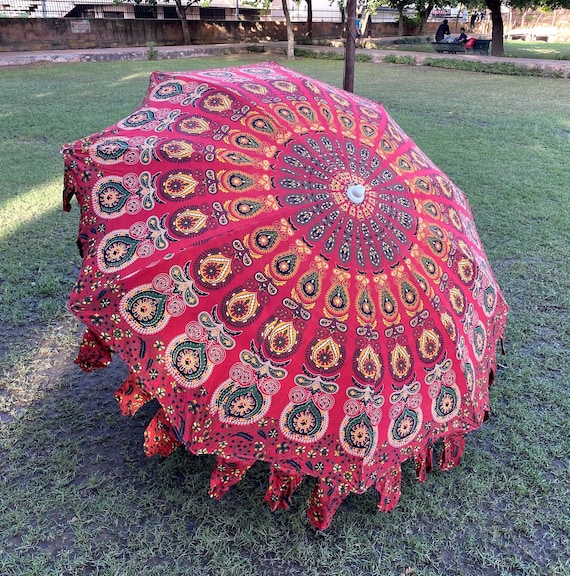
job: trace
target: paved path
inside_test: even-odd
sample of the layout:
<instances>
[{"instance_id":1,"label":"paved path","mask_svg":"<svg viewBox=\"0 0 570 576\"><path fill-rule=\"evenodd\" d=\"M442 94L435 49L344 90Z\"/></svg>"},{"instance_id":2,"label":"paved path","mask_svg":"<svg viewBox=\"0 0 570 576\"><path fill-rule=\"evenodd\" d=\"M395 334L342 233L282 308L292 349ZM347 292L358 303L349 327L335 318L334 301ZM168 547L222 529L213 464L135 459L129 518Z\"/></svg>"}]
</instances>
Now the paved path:
<instances>
[{"instance_id":1,"label":"paved path","mask_svg":"<svg viewBox=\"0 0 570 576\"><path fill-rule=\"evenodd\" d=\"M25 65L40 62L65 63L74 62L94 62L132 60L148 60L149 47L142 47L111 48L91 49L57 50L46 51L0 52L0 65ZM215 45L158 46L153 49L159 53L159 59L168 59L198 57L252 52L252 44L217 44ZM277 42L258 45L269 51L284 53L285 44Z\"/></svg>"},{"instance_id":2,"label":"paved path","mask_svg":"<svg viewBox=\"0 0 570 576\"><path fill-rule=\"evenodd\" d=\"M11 52L0 52L0 66L19 65L26 65L42 62L62 63L69 62L92 62L130 60L148 60L148 47L139 47L92 49ZM445 58L492 63L511 63L521 67L538 68L560 73L570 79L570 60L554 60L514 58L458 54L442 54L402 51L357 49L357 53L369 54L373 62L381 62L386 55L413 56L419 66L427 58ZM286 42L269 42L258 44L231 44L172 46L159 46L155 48L160 59L218 56L230 54L256 53L262 50L269 55L274 54L284 55L286 51ZM295 47L302 50L344 52L343 48L304 45ZM380 39L385 42L390 39Z\"/></svg>"}]
</instances>

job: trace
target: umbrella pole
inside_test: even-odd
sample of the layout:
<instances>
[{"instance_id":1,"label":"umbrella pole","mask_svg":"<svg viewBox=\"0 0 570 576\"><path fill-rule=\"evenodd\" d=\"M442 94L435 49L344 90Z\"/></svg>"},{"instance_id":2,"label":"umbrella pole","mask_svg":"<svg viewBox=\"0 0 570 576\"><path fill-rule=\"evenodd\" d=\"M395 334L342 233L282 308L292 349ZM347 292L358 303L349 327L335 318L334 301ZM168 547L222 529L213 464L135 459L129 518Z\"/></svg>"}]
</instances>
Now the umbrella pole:
<instances>
[{"instance_id":1,"label":"umbrella pole","mask_svg":"<svg viewBox=\"0 0 570 576\"><path fill-rule=\"evenodd\" d=\"M354 91L355 54L356 48L355 44L356 34L356 0L348 0L347 5L347 21L345 45L345 64L343 86L344 90L353 93Z\"/></svg>"}]
</instances>

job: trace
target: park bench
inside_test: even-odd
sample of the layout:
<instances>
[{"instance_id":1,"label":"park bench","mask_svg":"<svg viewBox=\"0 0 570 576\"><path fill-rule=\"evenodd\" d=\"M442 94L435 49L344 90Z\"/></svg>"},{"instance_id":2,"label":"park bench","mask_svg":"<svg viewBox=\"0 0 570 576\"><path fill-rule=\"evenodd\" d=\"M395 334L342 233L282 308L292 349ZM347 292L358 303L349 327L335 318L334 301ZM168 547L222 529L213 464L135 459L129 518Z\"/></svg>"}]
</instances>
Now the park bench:
<instances>
[{"instance_id":1,"label":"park bench","mask_svg":"<svg viewBox=\"0 0 570 576\"><path fill-rule=\"evenodd\" d=\"M447 52L448 53L465 53L466 49L464 44L457 43L441 42L432 42L431 44L436 52L441 53Z\"/></svg>"},{"instance_id":2,"label":"park bench","mask_svg":"<svg viewBox=\"0 0 570 576\"><path fill-rule=\"evenodd\" d=\"M472 49L466 49L465 45L457 43L435 42L431 43L435 51L439 53L447 52L448 53L459 53L488 55L491 40L485 39L477 39Z\"/></svg>"}]
</instances>

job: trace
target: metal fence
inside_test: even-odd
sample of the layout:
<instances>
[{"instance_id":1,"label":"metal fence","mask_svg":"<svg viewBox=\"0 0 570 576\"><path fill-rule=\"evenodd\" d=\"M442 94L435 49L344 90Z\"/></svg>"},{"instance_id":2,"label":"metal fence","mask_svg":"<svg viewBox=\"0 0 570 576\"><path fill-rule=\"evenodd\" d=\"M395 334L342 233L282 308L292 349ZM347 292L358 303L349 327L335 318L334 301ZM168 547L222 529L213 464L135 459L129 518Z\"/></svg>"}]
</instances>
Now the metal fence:
<instances>
[{"instance_id":1,"label":"metal fence","mask_svg":"<svg viewBox=\"0 0 570 576\"><path fill-rule=\"evenodd\" d=\"M155 5L144 3L116 3L112 0L32 0L0 0L0 17L9 18L94 18L117 19L178 19L174 3L159 3ZM253 21L266 20L281 21L285 18L279 2L274 9L267 10L255 9L247 5L241 5L241 0L237 0L233 6L215 6L215 1L208 7L191 6L187 11L187 18L192 20L213 21L234 20ZM313 10L313 22L342 22L342 15L338 9L333 8L326 10ZM398 19L397 11L388 7L381 7L372 17L372 22L394 22ZM307 22L306 3L293 3L291 10L291 19L295 22Z\"/></svg>"}]
</instances>

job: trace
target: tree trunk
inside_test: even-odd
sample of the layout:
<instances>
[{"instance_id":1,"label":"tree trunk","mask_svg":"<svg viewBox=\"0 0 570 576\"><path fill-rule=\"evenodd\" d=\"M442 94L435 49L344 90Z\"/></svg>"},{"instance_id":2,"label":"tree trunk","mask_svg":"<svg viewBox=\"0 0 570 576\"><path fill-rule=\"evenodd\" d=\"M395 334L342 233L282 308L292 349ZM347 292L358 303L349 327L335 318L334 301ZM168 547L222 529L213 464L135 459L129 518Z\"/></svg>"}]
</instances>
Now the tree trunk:
<instances>
[{"instance_id":1,"label":"tree trunk","mask_svg":"<svg viewBox=\"0 0 570 576\"><path fill-rule=\"evenodd\" d=\"M282 4L286 22L287 38L287 57L290 61L294 59L294 36L288 4L287 5L288 0L282 0Z\"/></svg>"},{"instance_id":2,"label":"tree trunk","mask_svg":"<svg viewBox=\"0 0 570 576\"><path fill-rule=\"evenodd\" d=\"M398 23L398 36L402 37L403 35L404 37L404 17L403 19L404 6L400 5L398 5L398 12L399 16Z\"/></svg>"},{"instance_id":3,"label":"tree trunk","mask_svg":"<svg viewBox=\"0 0 570 576\"><path fill-rule=\"evenodd\" d=\"M371 36L371 15L367 10L365 13L364 19L362 20L361 27L361 34L362 38Z\"/></svg>"},{"instance_id":4,"label":"tree trunk","mask_svg":"<svg viewBox=\"0 0 570 576\"><path fill-rule=\"evenodd\" d=\"M491 55L500 57L504 56L504 47L503 43L504 29L501 11L501 0L486 0L486 4L491 12L492 34Z\"/></svg>"},{"instance_id":5,"label":"tree trunk","mask_svg":"<svg viewBox=\"0 0 570 576\"><path fill-rule=\"evenodd\" d=\"M346 8L347 16L346 36L345 45L345 64L343 86L344 90L350 92L354 92L355 55L356 51L355 40L356 42L356 0L348 0Z\"/></svg>"},{"instance_id":6,"label":"tree trunk","mask_svg":"<svg viewBox=\"0 0 570 576\"><path fill-rule=\"evenodd\" d=\"M176 11L181 23L183 38L185 45L191 45L191 37L188 22L186 18L186 11L182 4L182 0L175 0L176 7Z\"/></svg>"},{"instance_id":7,"label":"tree trunk","mask_svg":"<svg viewBox=\"0 0 570 576\"><path fill-rule=\"evenodd\" d=\"M307 38L312 41L313 35L313 19L312 0L306 0L307 2Z\"/></svg>"},{"instance_id":8,"label":"tree trunk","mask_svg":"<svg viewBox=\"0 0 570 576\"><path fill-rule=\"evenodd\" d=\"M423 35L425 30L425 26L433 8L433 4L429 3L424 4L426 5L420 7L418 11L419 17L419 26L418 35Z\"/></svg>"}]
</instances>

